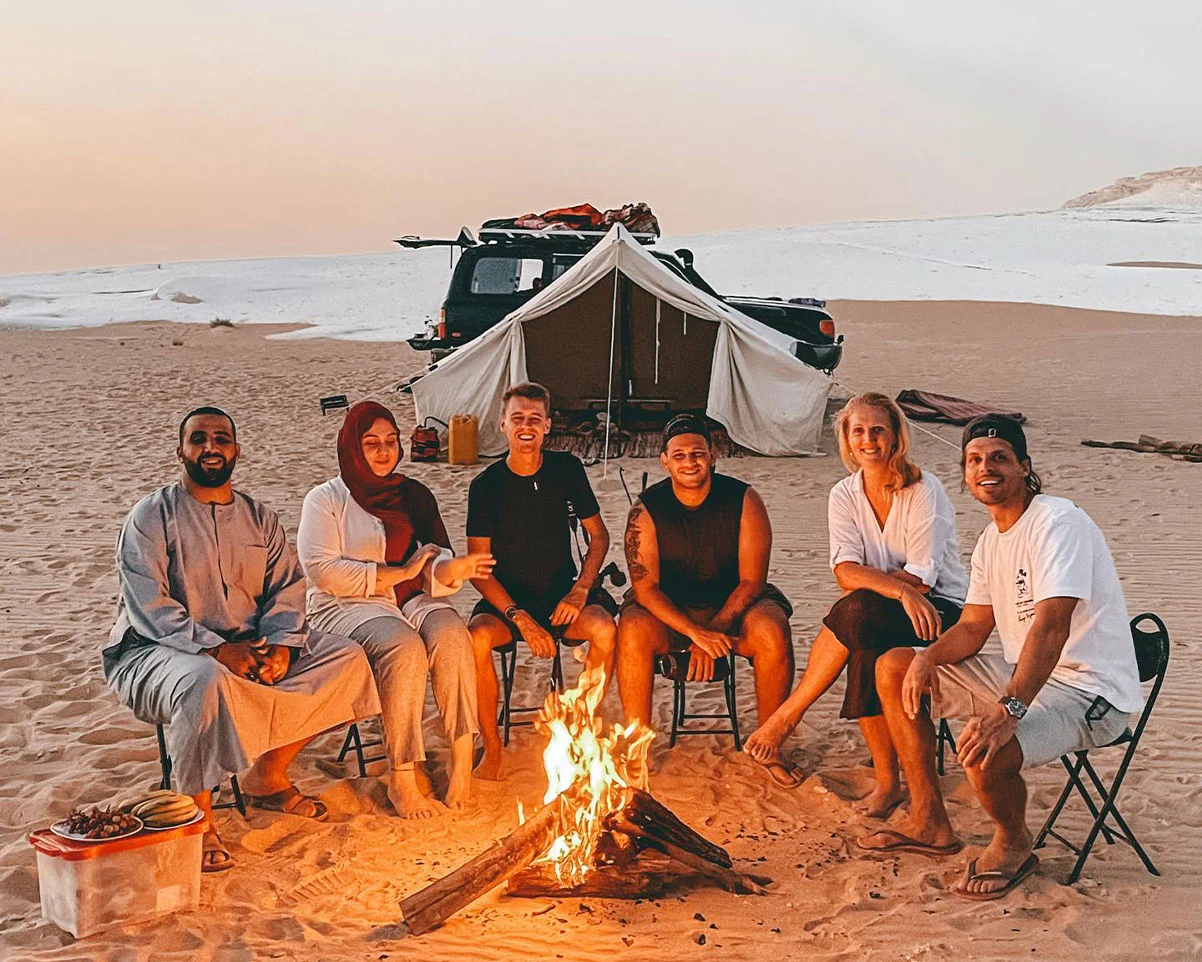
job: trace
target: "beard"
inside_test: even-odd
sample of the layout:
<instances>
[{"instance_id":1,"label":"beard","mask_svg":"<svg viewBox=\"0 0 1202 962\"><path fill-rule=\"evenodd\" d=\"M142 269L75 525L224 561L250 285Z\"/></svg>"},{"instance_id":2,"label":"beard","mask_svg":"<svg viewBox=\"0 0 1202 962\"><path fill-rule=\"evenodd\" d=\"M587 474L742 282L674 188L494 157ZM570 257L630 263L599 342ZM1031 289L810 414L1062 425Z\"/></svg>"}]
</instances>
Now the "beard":
<instances>
[{"instance_id":1,"label":"beard","mask_svg":"<svg viewBox=\"0 0 1202 962\"><path fill-rule=\"evenodd\" d=\"M235 468L237 457L228 460L222 459L222 465L217 468L204 468L199 461L184 459L185 470L191 480L199 486L209 488L220 488L228 482Z\"/></svg>"}]
</instances>

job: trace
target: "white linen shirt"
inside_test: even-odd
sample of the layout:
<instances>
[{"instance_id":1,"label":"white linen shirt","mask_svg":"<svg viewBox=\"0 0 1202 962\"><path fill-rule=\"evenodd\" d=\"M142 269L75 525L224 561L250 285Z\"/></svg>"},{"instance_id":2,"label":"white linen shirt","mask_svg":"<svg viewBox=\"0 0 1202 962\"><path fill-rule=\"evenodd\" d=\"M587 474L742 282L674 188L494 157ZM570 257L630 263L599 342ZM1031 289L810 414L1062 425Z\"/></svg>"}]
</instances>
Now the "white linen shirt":
<instances>
[{"instance_id":1,"label":"white linen shirt","mask_svg":"<svg viewBox=\"0 0 1202 962\"><path fill-rule=\"evenodd\" d=\"M879 524L865 492L862 471L858 471L834 485L828 498L828 519L831 569L844 562L853 562L887 573L901 569L920 579L934 595L963 605L968 587L968 575L959 555L954 510L940 480L925 470L917 482L895 493L884 526Z\"/></svg>"},{"instance_id":2,"label":"white linen shirt","mask_svg":"<svg viewBox=\"0 0 1202 962\"><path fill-rule=\"evenodd\" d=\"M376 568L385 564L386 536L383 522L356 503L341 477L336 477L312 489L304 499L297 537L298 556L309 583L306 598L309 624L316 629L345 636L367 621L382 616L400 616L416 629L429 611L454 607L439 599L459 591L463 582L443 583L432 576L437 561L453 556L446 548L425 568L425 589L398 609L392 588L377 588Z\"/></svg>"}]
</instances>

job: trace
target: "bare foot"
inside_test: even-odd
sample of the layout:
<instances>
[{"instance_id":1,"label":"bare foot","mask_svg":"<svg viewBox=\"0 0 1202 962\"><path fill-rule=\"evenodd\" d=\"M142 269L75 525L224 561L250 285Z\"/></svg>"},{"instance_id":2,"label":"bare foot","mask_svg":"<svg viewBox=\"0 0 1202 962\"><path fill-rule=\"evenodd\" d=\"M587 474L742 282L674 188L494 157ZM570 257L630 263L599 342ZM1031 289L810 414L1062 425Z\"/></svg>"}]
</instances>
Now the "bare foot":
<instances>
[{"instance_id":1,"label":"bare foot","mask_svg":"<svg viewBox=\"0 0 1202 962\"><path fill-rule=\"evenodd\" d=\"M957 891L974 894L988 894L1008 887L1009 877L1014 876L1026 863L1032 854L1032 838L1027 834L1024 844L1014 847L1003 845L996 835L989 845L975 861L975 871L977 875L989 873L1001 873L989 878L975 878L967 877L956 886Z\"/></svg>"},{"instance_id":2,"label":"bare foot","mask_svg":"<svg viewBox=\"0 0 1202 962\"><path fill-rule=\"evenodd\" d=\"M896 848L899 843L899 836L903 836L922 846L934 848L947 848L959 844L951 824L945 821L941 824L918 817L911 813L898 824L889 826L888 830L874 830L859 838L856 843L859 848L866 850L886 850Z\"/></svg>"},{"instance_id":3,"label":"bare foot","mask_svg":"<svg viewBox=\"0 0 1202 962\"><path fill-rule=\"evenodd\" d=\"M904 799L904 795L899 785L883 786L878 784L870 794L856 803L854 807L858 813L870 818L885 819Z\"/></svg>"},{"instance_id":4,"label":"bare foot","mask_svg":"<svg viewBox=\"0 0 1202 962\"><path fill-rule=\"evenodd\" d=\"M498 740L495 745L485 744L482 756L474 771L475 777L488 781L501 781L504 775L503 754L501 742Z\"/></svg>"},{"instance_id":5,"label":"bare foot","mask_svg":"<svg viewBox=\"0 0 1202 962\"><path fill-rule=\"evenodd\" d=\"M783 711L778 709L746 740L744 751L764 765L779 758L779 750L785 739L794 731L797 723L788 718Z\"/></svg>"},{"instance_id":6,"label":"bare foot","mask_svg":"<svg viewBox=\"0 0 1202 962\"><path fill-rule=\"evenodd\" d=\"M393 771L388 792L389 798L398 814L402 818L429 818L437 815L442 807L440 803L425 796L418 785L412 769Z\"/></svg>"},{"instance_id":7,"label":"bare foot","mask_svg":"<svg viewBox=\"0 0 1202 962\"><path fill-rule=\"evenodd\" d=\"M474 739L472 734L468 733L456 738L452 745L448 790L445 799L446 808L460 811L471 797L471 785Z\"/></svg>"},{"instance_id":8,"label":"bare foot","mask_svg":"<svg viewBox=\"0 0 1202 962\"><path fill-rule=\"evenodd\" d=\"M413 772L416 784L419 790L426 797L433 797L434 793L433 787L429 773L424 762L418 762L414 764Z\"/></svg>"}]
</instances>

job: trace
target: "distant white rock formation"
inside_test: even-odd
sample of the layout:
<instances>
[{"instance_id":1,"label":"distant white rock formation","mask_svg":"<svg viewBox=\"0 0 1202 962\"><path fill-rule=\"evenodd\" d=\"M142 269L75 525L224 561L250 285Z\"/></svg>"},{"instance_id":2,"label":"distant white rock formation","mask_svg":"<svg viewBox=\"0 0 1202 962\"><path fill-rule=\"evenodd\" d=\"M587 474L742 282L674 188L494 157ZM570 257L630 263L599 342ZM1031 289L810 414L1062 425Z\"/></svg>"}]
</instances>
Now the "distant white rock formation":
<instances>
[{"instance_id":1,"label":"distant white rock formation","mask_svg":"<svg viewBox=\"0 0 1202 962\"><path fill-rule=\"evenodd\" d=\"M1119 178L1111 185L1082 195L1065 202L1064 208L1082 208L1100 206L1123 206L1189 208L1202 207L1202 165L1146 173L1139 176Z\"/></svg>"}]
</instances>

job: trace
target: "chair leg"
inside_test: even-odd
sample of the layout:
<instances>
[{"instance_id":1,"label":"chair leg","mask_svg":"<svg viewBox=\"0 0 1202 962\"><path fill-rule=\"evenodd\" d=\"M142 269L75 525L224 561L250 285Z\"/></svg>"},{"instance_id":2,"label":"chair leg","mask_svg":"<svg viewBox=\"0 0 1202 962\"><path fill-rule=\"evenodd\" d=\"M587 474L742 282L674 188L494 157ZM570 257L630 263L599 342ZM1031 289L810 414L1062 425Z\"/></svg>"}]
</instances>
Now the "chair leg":
<instances>
[{"instance_id":1,"label":"chair leg","mask_svg":"<svg viewBox=\"0 0 1202 962\"><path fill-rule=\"evenodd\" d=\"M359 778L366 778L367 772L361 735L356 723L352 722L349 726L344 742L338 756L337 761L342 762L347 754L353 750L356 756Z\"/></svg>"},{"instance_id":2,"label":"chair leg","mask_svg":"<svg viewBox=\"0 0 1202 962\"><path fill-rule=\"evenodd\" d=\"M735 751L741 753L742 745L737 710L737 701L735 687L735 657L732 652L728 657L729 661L728 673L724 681L725 696L733 735Z\"/></svg>"},{"instance_id":3,"label":"chair leg","mask_svg":"<svg viewBox=\"0 0 1202 962\"><path fill-rule=\"evenodd\" d=\"M957 750L955 740L946 719L941 718L939 724L936 752L937 771L940 776L945 775L945 747L950 747L954 754Z\"/></svg>"},{"instance_id":4,"label":"chair leg","mask_svg":"<svg viewBox=\"0 0 1202 962\"><path fill-rule=\"evenodd\" d=\"M1055 823L1073 789L1073 768L1062 756L1062 761L1069 773L1069 777L1066 781L1060 795L1033 844L1033 849L1039 849L1045 844L1046 838L1052 831Z\"/></svg>"},{"instance_id":5,"label":"chair leg","mask_svg":"<svg viewBox=\"0 0 1202 962\"><path fill-rule=\"evenodd\" d=\"M673 706L669 748L674 747L676 743L679 729L683 723L682 721L685 705L685 694L683 681L673 678Z\"/></svg>"},{"instance_id":6,"label":"chair leg","mask_svg":"<svg viewBox=\"0 0 1202 962\"><path fill-rule=\"evenodd\" d=\"M503 746L507 747L510 741L512 723L511 700L516 670L516 648L510 653L501 652L502 682L502 705L499 719L502 725Z\"/></svg>"},{"instance_id":7,"label":"chair leg","mask_svg":"<svg viewBox=\"0 0 1202 962\"><path fill-rule=\"evenodd\" d=\"M245 817L247 813L245 801L236 774L230 776L230 784L234 800L234 806L241 815Z\"/></svg>"},{"instance_id":8,"label":"chair leg","mask_svg":"<svg viewBox=\"0 0 1202 962\"><path fill-rule=\"evenodd\" d=\"M557 691L562 692L565 688L561 654L562 652L560 642L556 639L555 646L555 653L553 659L551 670L551 679L550 686L552 691Z\"/></svg>"},{"instance_id":9,"label":"chair leg","mask_svg":"<svg viewBox=\"0 0 1202 962\"><path fill-rule=\"evenodd\" d=\"M172 763L167 750L164 727L161 723L155 726L159 751L159 758L161 771L160 790L166 790L170 788L170 784L172 768Z\"/></svg>"},{"instance_id":10,"label":"chair leg","mask_svg":"<svg viewBox=\"0 0 1202 962\"><path fill-rule=\"evenodd\" d=\"M1069 770L1070 781L1084 801L1092 817L1096 820L1099 816L1099 808L1080 776L1085 767L1089 765L1086 751L1076 752L1076 764ZM1113 835L1103 821L1100 828L1108 844L1113 844ZM1095 779L1102 801L1105 802L1106 792Z\"/></svg>"},{"instance_id":11,"label":"chair leg","mask_svg":"<svg viewBox=\"0 0 1202 962\"><path fill-rule=\"evenodd\" d=\"M1114 842L1104 821L1108 817L1113 817L1127 841L1140 858L1147 870L1155 876L1160 876L1159 872L1117 809L1117 794L1125 775L1125 768L1118 773L1108 792L1085 755L1084 768L1103 799L1102 809L1097 818L1097 823L1100 829L1107 837L1107 842ZM1079 861L1083 867L1084 860L1082 857ZM1075 870L1079 874L1080 868Z\"/></svg>"}]
</instances>

